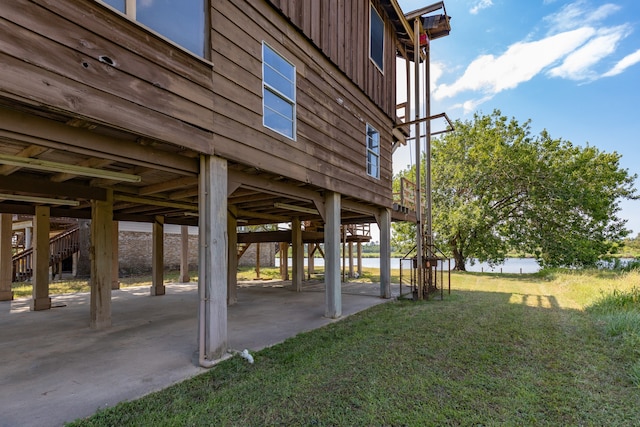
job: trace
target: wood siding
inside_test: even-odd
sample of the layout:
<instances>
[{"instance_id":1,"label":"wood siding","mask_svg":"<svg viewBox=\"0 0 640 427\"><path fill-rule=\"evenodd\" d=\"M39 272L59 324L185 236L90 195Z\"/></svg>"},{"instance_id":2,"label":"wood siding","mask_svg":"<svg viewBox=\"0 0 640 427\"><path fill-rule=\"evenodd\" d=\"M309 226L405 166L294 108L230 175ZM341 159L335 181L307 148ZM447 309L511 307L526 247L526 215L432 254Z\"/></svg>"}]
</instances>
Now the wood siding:
<instances>
[{"instance_id":1,"label":"wood siding","mask_svg":"<svg viewBox=\"0 0 640 427\"><path fill-rule=\"evenodd\" d=\"M232 1L212 2L212 59L214 66L214 145L218 155L271 172L383 206L391 206L391 119L353 82L267 2ZM297 78L297 140L291 140L264 127L262 112L262 44L263 40L296 66ZM376 128L381 134L380 180L366 174L366 123ZM327 42L333 43L338 53L338 42L327 36ZM333 7L331 2L322 2L323 7ZM300 2L310 7L318 2Z\"/></svg>"},{"instance_id":2,"label":"wood siding","mask_svg":"<svg viewBox=\"0 0 640 427\"><path fill-rule=\"evenodd\" d=\"M277 8L326 55L391 118L395 119L396 112L395 95L396 79L395 50L396 40L393 26L381 8L378 0L313 0L309 1L291 0L269 0ZM379 70L369 58L369 23L370 5L374 6L385 22L384 59L384 74Z\"/></svg>"},{"instance_id":3,"label":"wood siding","mask_svg":"<svg viewBox=\"0 0 640 427\"><path fill-rule=\"evenodd\" d=\"M211 66L163 40L141 26L95 2L83 0L3 0L0 15L0 96L25 104L111 126L155 139L185 146L203 152L211 152L213 113Z\"/></svg>"},{"instance_id":4,"label":"wood siding","mask_svg":"<svg viewBox=\"0 0 640 427\"><path fill-rule=\"evenodd\" d=\"M184 147L202 153L215 154L230 160L384 207L391 207L391 152L392 106L395 102L395 63L393 57L391 25L387 25L385 75L368 59L369 1L328 0L280 3L306 29L304 34L269 1L210 1L211 63L193 56L138 24L97 2L82 0L4 0L0 13L0 104L26 111L40 110L45 117L72 117ZM296 65L297 129L295 141L263 127L262 108L262 45L263 41ZM366 123L377 129L381 135L380 180L366 174ZM316 19L316 15L338 19Z\"/></svg>"}]
</instances>

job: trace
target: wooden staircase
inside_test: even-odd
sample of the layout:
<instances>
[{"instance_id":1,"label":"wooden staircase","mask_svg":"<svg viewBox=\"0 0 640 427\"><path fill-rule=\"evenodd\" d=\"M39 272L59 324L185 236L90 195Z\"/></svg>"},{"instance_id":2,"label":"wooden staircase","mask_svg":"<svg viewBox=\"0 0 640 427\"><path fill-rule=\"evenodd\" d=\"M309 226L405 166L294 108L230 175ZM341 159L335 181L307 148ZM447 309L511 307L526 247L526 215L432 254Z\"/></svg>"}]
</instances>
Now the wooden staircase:
<instances>
[{"instance_id":1,"label":"wooden staircase","mask_svg":"<svg viewBox=\"0 0 640 427\"><path fill-rule=\"evenodd\" d=\"M50 239L49 254L49 267L55 267L71 256L79 250L79 228L77 225L67 230L58 234ZM33 246L16 254L12 258L13 267L12 272L12 282L18 282L30 280L33 274Z\"/></svg>"}]
</instances>

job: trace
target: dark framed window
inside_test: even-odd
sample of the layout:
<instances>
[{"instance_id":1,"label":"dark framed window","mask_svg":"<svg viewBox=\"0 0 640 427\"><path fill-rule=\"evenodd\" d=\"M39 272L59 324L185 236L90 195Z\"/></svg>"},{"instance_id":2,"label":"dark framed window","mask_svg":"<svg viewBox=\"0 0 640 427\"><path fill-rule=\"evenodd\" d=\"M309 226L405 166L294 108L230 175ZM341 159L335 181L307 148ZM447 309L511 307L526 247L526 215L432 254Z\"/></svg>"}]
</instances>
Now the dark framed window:
<instances>
[{"instance_id":1,"label":"dark framed window","mask_svg":"<svg viewBox=\"0 0 640 427\"><path fill-rule=\"evenodd\" d=\"M199 56L205 57L206 30L205 32L207 0L185 0L181 1L169 0L137 0L133 2L122 0L101 0L105 3L160 34L170 40Z\"/></svg>"},{"instance_id":2,"label":"dark framed window","mask_svg":"<svg viewBox=\"0 0 640 427\"><path fill-rule=\"evenodd\" d=\"M384 21L373 5L370 5L370 53L369 51L370 58L382 73L384 70Z\"/></svg>"},{"instance_id":3,"label":"dark framed window","mask_svg":"<svg viewBox=\"0 0 640 427\"><path fill-rule=\"evenodd\" d=\"M295 140L296 130L296 71L295 66L274 50L263 42L263 122L264 126L290 138Z\"/></svg>"},{"instance_id":4,"label":"dark framed window","mask_svg":"<svg viewBox=\"0 0 640 427\"><path fill-rule=\"evenodd\" d=\"M366 128L367 164L367 174L377 179L380 179L380 133L368 123Z\"/></svg>"}]
</instances>

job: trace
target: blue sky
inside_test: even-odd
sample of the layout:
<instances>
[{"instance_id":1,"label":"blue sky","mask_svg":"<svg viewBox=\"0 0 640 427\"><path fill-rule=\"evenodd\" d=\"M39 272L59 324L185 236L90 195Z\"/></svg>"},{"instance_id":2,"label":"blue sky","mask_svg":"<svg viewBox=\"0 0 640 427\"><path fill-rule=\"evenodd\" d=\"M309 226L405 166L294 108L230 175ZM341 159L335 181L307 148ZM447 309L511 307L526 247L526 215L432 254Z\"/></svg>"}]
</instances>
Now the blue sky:
<instances>
[{"instance_id":1,"label":"blue sky","mask_svg":"<svg viewBox=\"0 0 640 427\"><path fill-rule=\"evenodd\" d=\"M431 64L432 114L446 112L451 119L469 120L477 110L486 115L498 108L506 117L515 117L521 124L531 118L531 129L535 135L545 128L553 138L561 138L578 145L589 144L607 152L617 152L622 155L621 167L640 176L640 54L640 0L567 0L449 0L445 2L447 14L451 17L451 35L431 42ZM627 227L636 236L640 231L640 201L622 201L620 217L628 220ZM414 148L405 146L394 153L394 171L404 169ZM405 13L432 4L436 0L397 0Z\"/></svg>"}]
</instances>

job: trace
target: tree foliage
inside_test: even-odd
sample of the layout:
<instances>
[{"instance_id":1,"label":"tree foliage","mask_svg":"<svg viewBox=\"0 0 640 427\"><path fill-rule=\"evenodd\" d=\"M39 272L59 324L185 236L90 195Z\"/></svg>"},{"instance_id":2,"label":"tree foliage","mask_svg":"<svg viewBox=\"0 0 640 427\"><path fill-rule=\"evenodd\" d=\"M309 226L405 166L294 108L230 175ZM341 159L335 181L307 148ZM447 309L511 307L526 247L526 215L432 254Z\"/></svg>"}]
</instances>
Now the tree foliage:
<instances>
[{"instance_id":1,"label":"tree foliage","mask_svg":"<svg viewBox=\"0 0 640 427\"><path fill-rule=\"evenodd\" d=\"M456 269L463 270L465 262L469 258L498 264L511 252L534 255L542 266L594 266L598 260L615 252L620 241L629 233L625 228L626 221L617 218L621 198L637 198L634 182L637 177L619 166L620 154L607 153L589 145L582 147L561 139L553 139L546 130L535 136L531 134L529 121L521 124L513 118L509 119L496 110L490 115L475 114L472 121L456 121L454 131L432 141L432 185L434 238L437 245L449 251L456 261ZM407 240L406 230L395 227L396 243ZM400 173L396 178L415 176L415 168Z\"/></svg>"}]
</instances>

